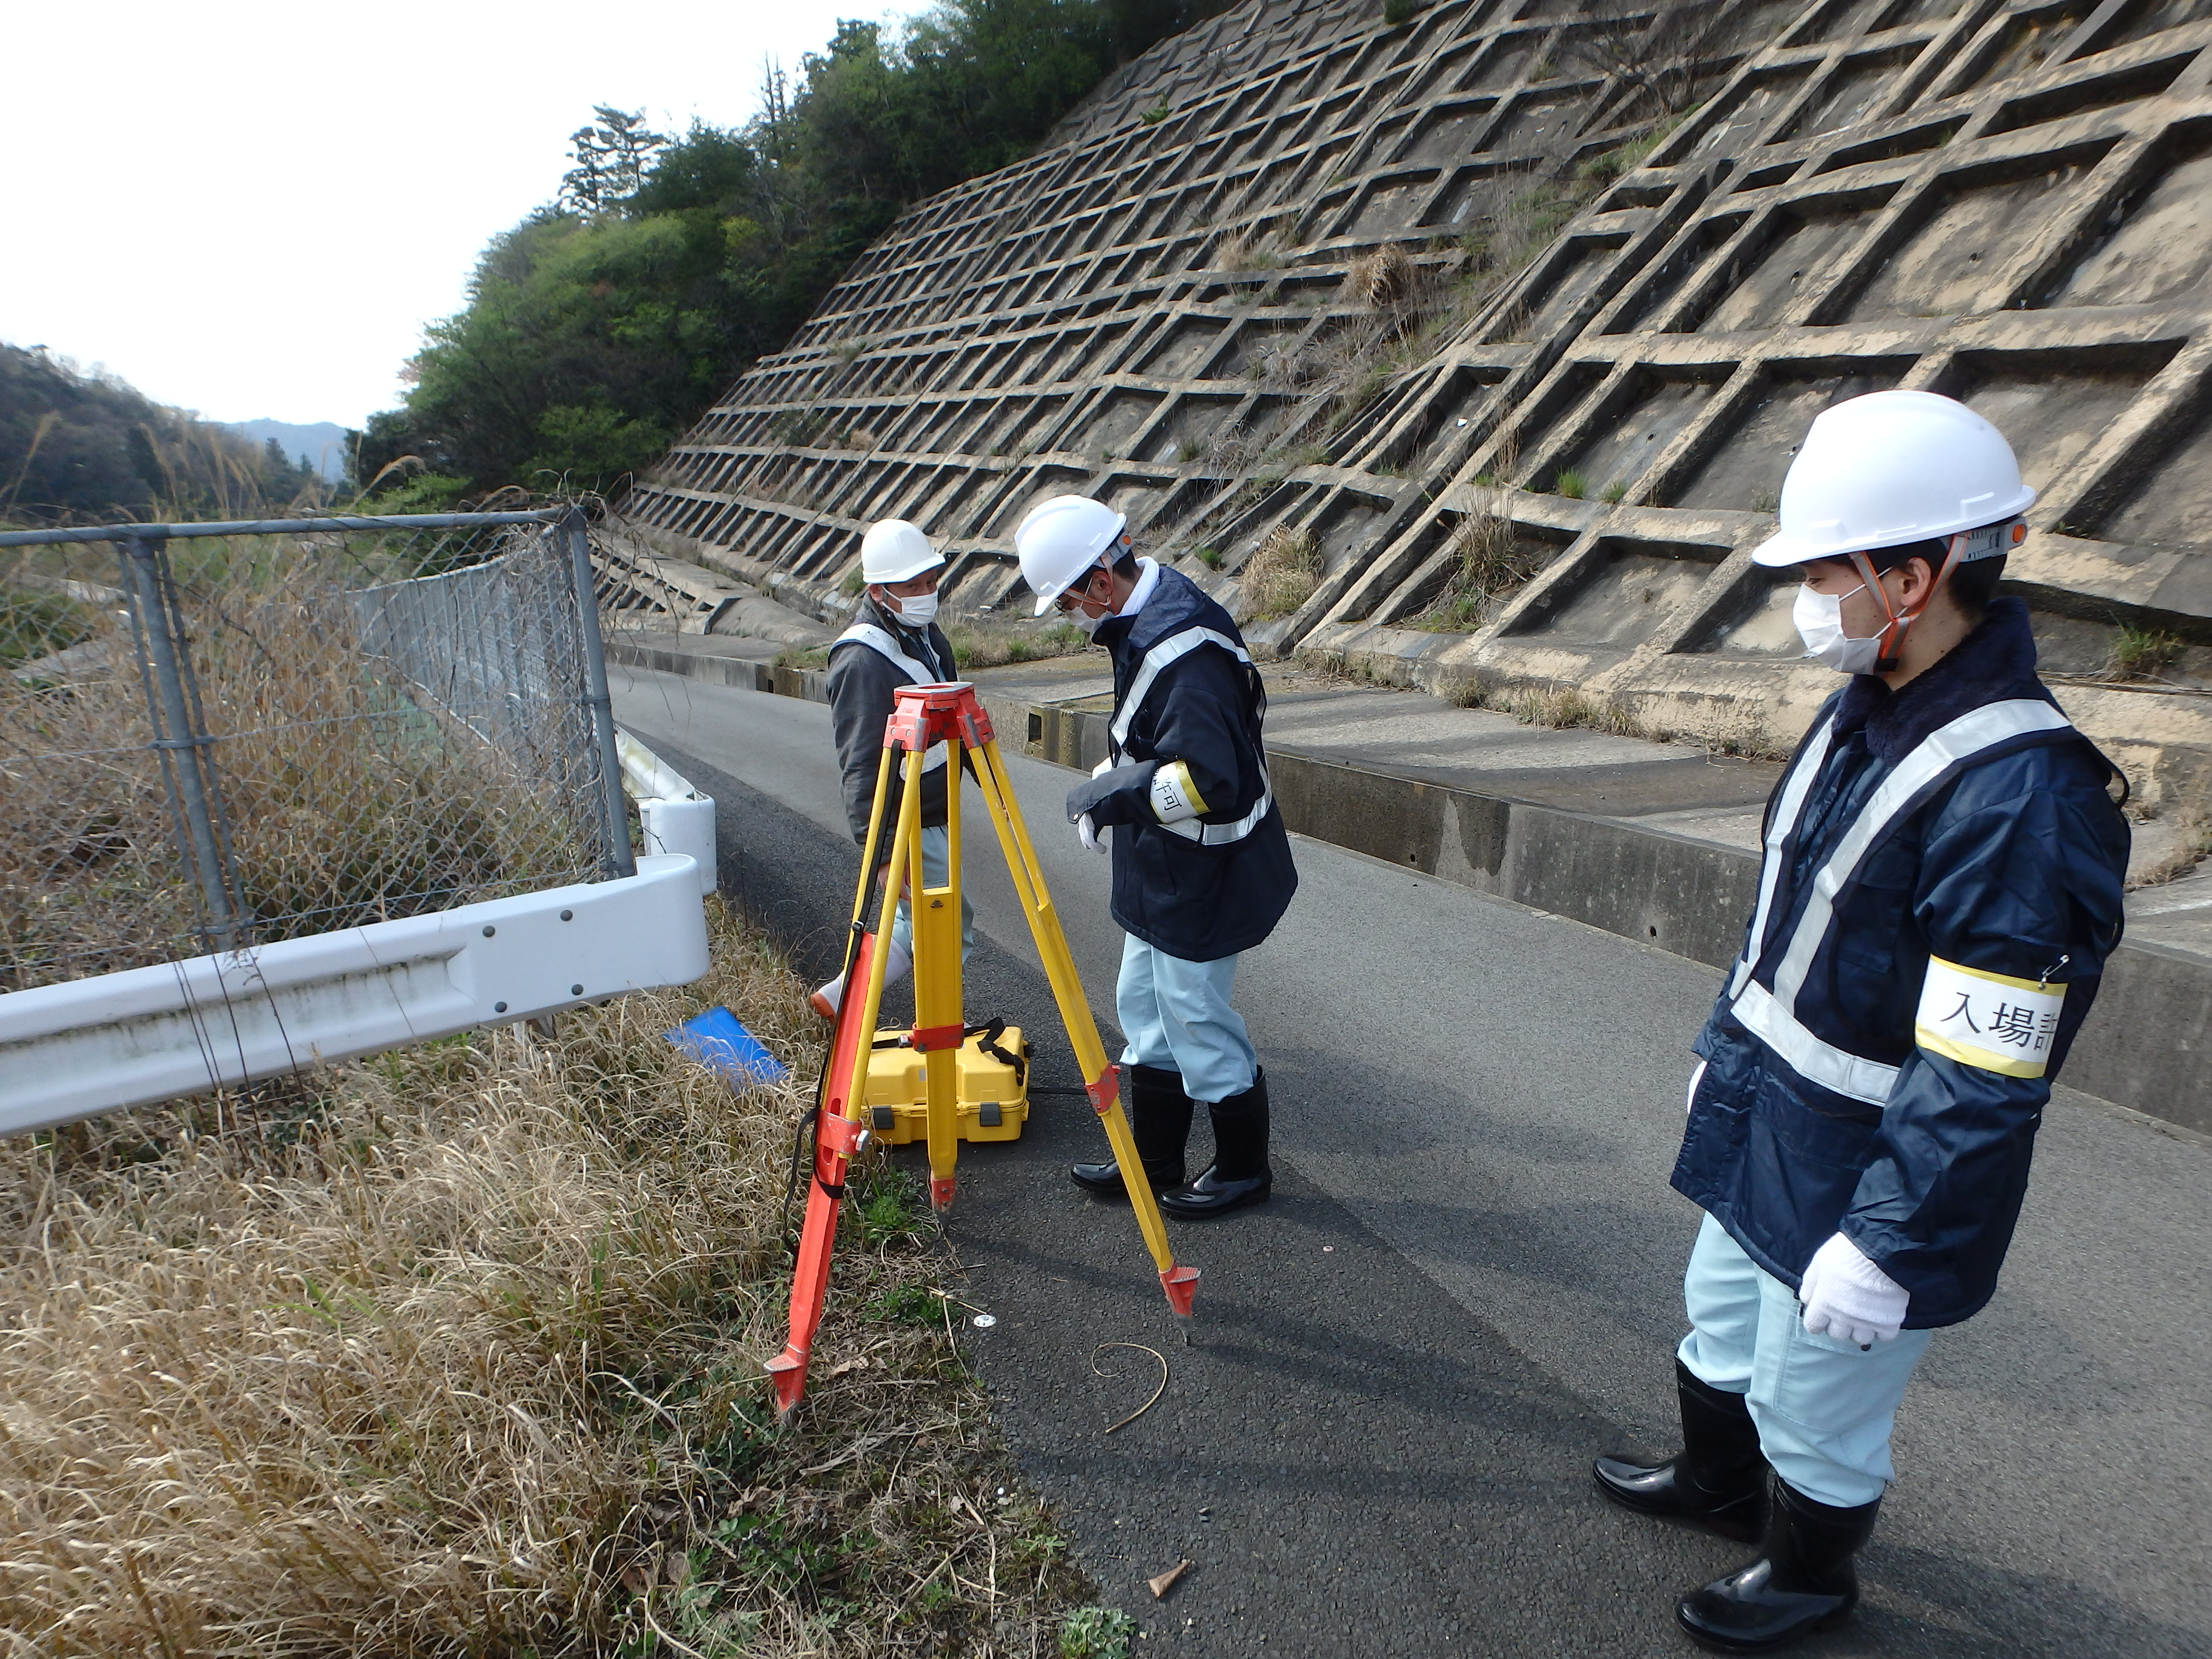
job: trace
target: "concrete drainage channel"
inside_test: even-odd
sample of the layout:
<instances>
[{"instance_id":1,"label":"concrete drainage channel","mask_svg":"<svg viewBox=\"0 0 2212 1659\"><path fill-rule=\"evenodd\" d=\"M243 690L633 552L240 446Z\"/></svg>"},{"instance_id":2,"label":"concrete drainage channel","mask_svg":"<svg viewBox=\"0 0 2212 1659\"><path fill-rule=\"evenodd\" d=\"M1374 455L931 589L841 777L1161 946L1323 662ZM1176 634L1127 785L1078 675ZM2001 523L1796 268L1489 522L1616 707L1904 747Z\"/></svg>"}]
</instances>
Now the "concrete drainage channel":
<instances>
[{"instance_id":1,"label":"concrete drainage channel","mask_svg":"<svg viewBox=\"0 0 2212 1659\"><path fill-rule=\"evenodd\" d=\"M1756 891L1757 855L1742 848L1620 818L1567 810L1270 746L1273 787L1291 830L1426 875L1459 884L1721 969L1733 960ZM2064 1069L2067 1085L2189 1130L2212 1133L2212 876L2198 876L2207 892L2200 903L2177 902L2160 890L2130 915L2136 932L2112 958L2098 1005ZM988 671L977 680L1004 746L1086 772L1106 752L1107 715L1075 700L1039 701L993 681ZM608 658L629 665L817 702L827 702L826 672L777 666L747 655L611 637Z\"/></svg>"}]
</instances>

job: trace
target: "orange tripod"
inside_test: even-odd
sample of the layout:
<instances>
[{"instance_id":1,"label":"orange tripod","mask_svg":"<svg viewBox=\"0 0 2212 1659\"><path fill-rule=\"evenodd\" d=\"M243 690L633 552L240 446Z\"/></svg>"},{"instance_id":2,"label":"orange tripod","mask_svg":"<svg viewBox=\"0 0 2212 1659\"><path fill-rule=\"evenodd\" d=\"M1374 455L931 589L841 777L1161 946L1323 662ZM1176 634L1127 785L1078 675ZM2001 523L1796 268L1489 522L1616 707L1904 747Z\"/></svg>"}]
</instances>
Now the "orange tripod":
<instances>
[{"instance_id":1,"label":"orange tripod","mask_svg":"<svg viewBox=\"0 0 2212 1659\"><path fill-rule=\"evenodd\" d=\"M957 1144L957 1051L964 1038L961 992L961 757L969 761L1050 984L1089 1098L1102 1121L1164 1289L1177 1317L1189 1317L1199 1271L1176 1262L1118 1097L1118 1069L1108 1062L986 714L968 682L900 687L888 725L866 845L874 850L884 824L895 761L907 757L876 927L866 926L872 859L864 855L854 904L844 985L815 1119L812 1168L791 1296L789 1340L767 1367L779 1413L787 1420L803 1394L809 1357L821 1316L847 1170L870 1139L865 1101L870 1054L877 1035L886 955L878 944L890 934L902 886L911 895L915 1017L910 1046L924 1054L931 1203L939 1213L951 1203ZM924 757L937 743L947 744L948 875L944 886L926 886L920 836Z\"/></svg>"}]
</instances>

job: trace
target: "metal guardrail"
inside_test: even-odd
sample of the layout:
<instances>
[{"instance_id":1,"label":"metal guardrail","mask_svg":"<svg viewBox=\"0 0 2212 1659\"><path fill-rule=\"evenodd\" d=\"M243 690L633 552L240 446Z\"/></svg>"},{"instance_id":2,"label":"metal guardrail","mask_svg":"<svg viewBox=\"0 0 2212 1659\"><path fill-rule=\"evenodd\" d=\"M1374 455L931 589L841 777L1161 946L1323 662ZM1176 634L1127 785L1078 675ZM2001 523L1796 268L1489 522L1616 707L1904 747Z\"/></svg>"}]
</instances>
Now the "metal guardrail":
<instances>
[{"instance_id":1,"label":"metal guardrail","mask_svg":"<svg viewBox=\"0 0 2212 1659\"><path fill-rule=\"evenodd\" d=\"M634 872L583 511L573 509L127 526L0 532L0 586L50 596L76 643L0 677L0 994Z\"/></svg>"}]
</instances>

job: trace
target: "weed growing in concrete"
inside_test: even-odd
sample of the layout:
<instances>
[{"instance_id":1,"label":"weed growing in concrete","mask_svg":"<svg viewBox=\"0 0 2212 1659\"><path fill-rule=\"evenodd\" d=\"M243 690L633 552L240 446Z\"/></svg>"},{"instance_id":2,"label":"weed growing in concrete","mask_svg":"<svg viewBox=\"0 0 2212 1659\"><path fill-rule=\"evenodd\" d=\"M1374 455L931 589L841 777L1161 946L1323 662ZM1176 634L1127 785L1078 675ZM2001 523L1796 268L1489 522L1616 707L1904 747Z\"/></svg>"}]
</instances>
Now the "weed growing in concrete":
<instances>
[{"instance_id":1,"label":"weed growing in concrete","mask_svg":"<svg viewBox=\"0 0 2212 1659\"><path fill-rule=\"evenodd\" d=\"M1579 469L1563 467L1555 471L1551 493L1567 499L1584 499L1587 490L1587 478Z\"/></svg>"},{"instance_id":2,"label":"weed growing in concrete","mask_svg":"<svg viewBox=\"0 0 2212 1659\"><path fill-rule=\"evenodd\" d=\"M1267 621L1291 614L1314 594L1323 572L1323 562L1312 531L1303 527L1279 526L1270 532L1239 574L1246 621Z\"/></svg>"},{"instance_id":3,"label":"weed growing in concrete","mask_svg":"<svg viewBox=\"0 0 2212 1659\"><path fill-rule=\"evenodd\" d=\"M825 668L828 665L829 649L826 646L805 647L787 646L779 651L772 664L775 668L805 671Z\"/></svg>"},{"instance_id":4,"label":"weed growing in concrete","mask_svg":"<svg viewBox=\"0 0 2212 1659\"><path fill-rule=\"evenodd\" d=\"M1525 584L1540 566L1541 554L1518 543L1511 520L1492 512L1480 511L1462 518L1453 532L1454 567L1443 589L1430 610L1404 625L1437 632L1471 631L1492 621L1504 602Z\"/></svg>"},{"instance_id":5,"label":"weed growing in concrete","mask_svg":"<svg viewBox=\"0 0 2212 1659\"><path fill-rule=\"evenodd\" d=\"M1156 106L1139 112L1139 119L1147 126L1156 125L1165 120L1171 112L1164 97Z\"/></svg>"},{"instance_id":6,"label":"weed growing in concrete","mask_svg":"<svg viewBox=\"0 0 2212 1659\"><path fill-rule=\"evenodd\" d=\"M1694 107L1660 121L1646 134L1583 162L1576 170L1577 178L1600 183L1608 182L1638 167L1696 111Z\"/></svg>"},{"instance_id":7,"label":"weed growing in concrete","mask_svg":"<svg viewBox=\"0 0 2212 1659\"><path fill-rule=\"evenodd\" d=\"M1233 272L1280 270L1287 262L1285 253L1273 244L1271 234L1255 236L1249 233L1240 233L1224 240L1217 256L1217 268Z\"/></svg>"},{"instance_id":8,"label":"weed growing in concrete","mask_svg":"<svg viewBox=\"0 0 2212 1659\"><path fill-rule=\"evenodd\" d=\"M2110 648L2105 678L2118 682L2157 678L2172 665L2187 643L2178 635L2169 631L2124 625L2117 629Z\"/></svg>"},{"instance_id":9,"label":"weed growing in concrete","mask_svg":"<svg viewBox=\"0 0 2212 1659\"><path fill-rule=\"evenodd\" d=\"M1609 504L1617 504L1622 501L1627 492L1628 486L1626 481L1617 479L1608 482L1601 493L1601 499Z\"/></svg>"},{"instance_id":10,"label":"weed growing in concrete","mask_svg":"<svg viewBox=\"0 0 2212 1659\"><path fill-rule=\"evenodd\" d=\"M1209 569L1219 570L1224 562L1223 555L1218 549L1211 545L1200 545L1194 550L1194 556Z\"/></svg>"}]
</instances>

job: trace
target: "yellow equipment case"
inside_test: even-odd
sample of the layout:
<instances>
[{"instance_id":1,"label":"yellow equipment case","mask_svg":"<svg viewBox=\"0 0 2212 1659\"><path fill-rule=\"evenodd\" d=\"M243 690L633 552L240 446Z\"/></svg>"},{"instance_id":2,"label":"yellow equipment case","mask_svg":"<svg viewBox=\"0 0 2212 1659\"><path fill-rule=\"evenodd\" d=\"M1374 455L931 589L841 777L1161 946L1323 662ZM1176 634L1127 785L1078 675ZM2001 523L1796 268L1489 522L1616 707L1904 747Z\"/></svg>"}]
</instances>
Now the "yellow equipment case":
<instances>
[{"instance_id":1,"label":"yellow equipment case","mask_svg":"<svg viewBox=\"0 0 2212 1659\"><path fill-rule=\"evenodd\" d=\"M958 1050L958 1138L969 1143L1009 1141L1018 1139L1027 1115L1026 1083L1030 1050L1020 1028L997 1022L968 1031ZM870 1110L871 1127L878 1139L897 1146L927 1139L926 1056L908 1046L911 1031L884 1032L871 1053L864 1101Z\"/></svg>"}]
</instances>

